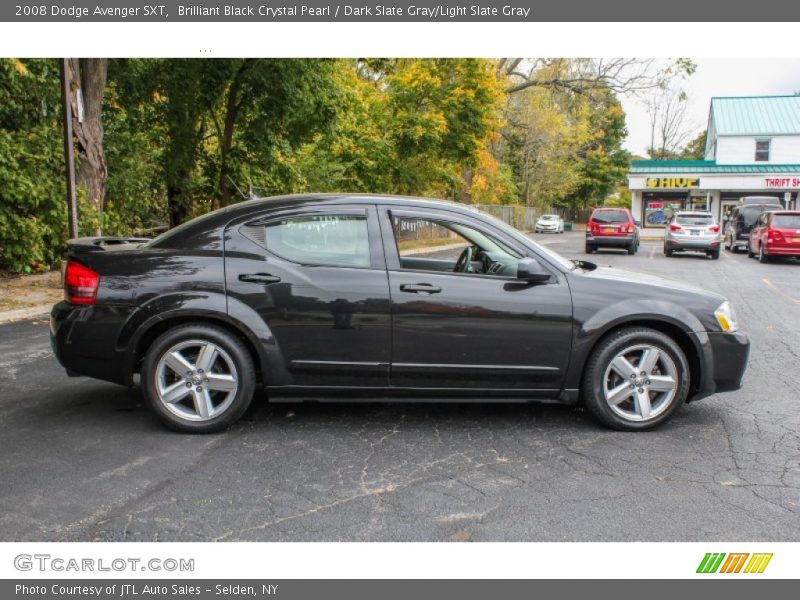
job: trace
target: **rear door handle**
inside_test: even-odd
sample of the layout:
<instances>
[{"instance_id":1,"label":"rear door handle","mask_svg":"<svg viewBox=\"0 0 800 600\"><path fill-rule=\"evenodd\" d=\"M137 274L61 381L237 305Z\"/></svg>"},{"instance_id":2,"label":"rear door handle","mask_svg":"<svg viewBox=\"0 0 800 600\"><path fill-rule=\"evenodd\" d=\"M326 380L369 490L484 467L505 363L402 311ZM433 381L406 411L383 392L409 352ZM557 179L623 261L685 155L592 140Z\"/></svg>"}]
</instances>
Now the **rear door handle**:
<instances>
[{"instance_id":1,"label":"rear door handle","mask_svg":"<svg viewBox=\"0 0 800 600\"><path fill-rule=\"evenodd\" d=\"M252 274L240 274L238 278L241 282L246 282L268 284L280 282L282 278L266 273L254 273Z\"/></svg>"},{"instance_id":2,"label":"rear door handle","mask_svg":"<svg viewBox=\"0 0 800 600\"><path fill-rule=\"evenodd\" d=\"M404 292L413 293L426 293L430 294L439 293L443 290L442 289L433 285L424 283L418 284L402 284L399 289Z\"/></svg>"}]
</instances>

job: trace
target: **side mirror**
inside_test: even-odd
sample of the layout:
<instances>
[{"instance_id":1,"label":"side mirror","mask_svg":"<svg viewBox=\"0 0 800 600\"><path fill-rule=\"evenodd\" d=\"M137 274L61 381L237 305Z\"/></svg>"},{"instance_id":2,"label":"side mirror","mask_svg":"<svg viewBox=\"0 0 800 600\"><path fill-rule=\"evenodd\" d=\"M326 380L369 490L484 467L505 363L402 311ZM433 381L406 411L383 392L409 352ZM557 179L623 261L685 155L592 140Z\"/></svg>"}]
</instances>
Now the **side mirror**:
<instances>
[{"instance_id":1,"label":"side mirror","mask_svg":"<svg viewBox=\"0 0 800 600\"><path fill-rule=\"evenodd\" d=\"M532 258L527 257L521 259L518 264L517 275L517 279L525 281L529 283L543 283L550 280L551 274L542 267L538 261Z\"/></svg>"},{"instance_id":2,"label":"side mirror","mask_svg":"<svg viewBox=\"0 0 800 600\"><path fill-rule=\"evenodd\" d=\"M642 226L642 222L639 220L634 220L634 224L638 227L641 228Z\"/></svg>"}]
</instances>

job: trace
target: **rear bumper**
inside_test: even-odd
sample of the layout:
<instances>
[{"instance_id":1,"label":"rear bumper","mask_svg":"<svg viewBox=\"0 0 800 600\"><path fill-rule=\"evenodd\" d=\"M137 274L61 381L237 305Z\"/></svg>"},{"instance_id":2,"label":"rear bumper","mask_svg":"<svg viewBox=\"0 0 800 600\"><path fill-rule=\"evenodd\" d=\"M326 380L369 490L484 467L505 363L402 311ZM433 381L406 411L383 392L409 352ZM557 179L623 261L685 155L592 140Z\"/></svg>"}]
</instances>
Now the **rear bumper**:
<instances>
[{"instance_id":1,"label":"rear bumper","mask_svg":"<svg viewBox=\"0 0 800 600\"><path fill-rule=\"evenodd\" d=\"M615 235L595 235L588 233L586 235L586 242L601 246L628 246L635 241L635 234Z\"/></svg>"},{"instance_id":2,"label":"rear bumper","mask_svg":"<svg viewBox=\"0 0 800 600\"><path fill-rule=\"evenodd\" d=\"M741 332L730 333L714 332L707 332L708 346L707 362L702 382L697 392L690 400L696 400L712 394L737 390L741 388L744 374L746 370L750 347L749 337Z\"/></svg>"},{"instance_id":3,"label":"rear bumper","mask_svg":"<svg viewBox=\"0 0 800 600\"><path fill-rule=\"evenodd\" d=\"M61 301L53 307L50 317L50 332L51 346L57 360L72 376L81 375L125 385L132 384L130 373L126 373L124 354L116 345L121 325L124 321L124 311L116 307L100 306L77 306Z\"/></svg>"},{"instance_id":4,"label":"rear bumper","mask_svg":"<svg viewBox=\"0 0 800 600\"><path fill-rule=\"evenodd\" d=\"M780 245L768 244L764 246L765 253L769 256L800 256L800 246L796 245Z\"/></svg>"},{"instance_id":5,"label":"rear bumper","mask_svg":"<svg viewBox=\"0 0 800 600\"><path fill-rule=\"evenodd\" d=\"M666 240L669 249L676 250L712 250L720 247L720 238L708 238L692 239L688 237L682 238L675 238L671 237Z\"/></svg>"}]
</instances>

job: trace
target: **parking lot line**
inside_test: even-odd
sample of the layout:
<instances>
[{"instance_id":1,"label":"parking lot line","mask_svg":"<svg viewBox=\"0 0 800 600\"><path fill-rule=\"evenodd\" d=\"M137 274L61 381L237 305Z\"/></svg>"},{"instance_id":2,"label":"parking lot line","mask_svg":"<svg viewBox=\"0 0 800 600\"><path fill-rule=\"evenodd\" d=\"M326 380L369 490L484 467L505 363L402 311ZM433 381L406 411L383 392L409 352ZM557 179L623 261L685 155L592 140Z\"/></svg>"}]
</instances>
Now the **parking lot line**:
<instances>
[{"instance_id":1,"label":"parking lot line","mask_svg":"<svg viewBox=\"0 0 800 600\"><path fill-rule=\"evenodd\" d=\"M778 287L767 278L762 278L762 280L767 286L781 295L792 302L800 305L800 299L797 299L787 294Z\"/></svg>"}]
</instances>

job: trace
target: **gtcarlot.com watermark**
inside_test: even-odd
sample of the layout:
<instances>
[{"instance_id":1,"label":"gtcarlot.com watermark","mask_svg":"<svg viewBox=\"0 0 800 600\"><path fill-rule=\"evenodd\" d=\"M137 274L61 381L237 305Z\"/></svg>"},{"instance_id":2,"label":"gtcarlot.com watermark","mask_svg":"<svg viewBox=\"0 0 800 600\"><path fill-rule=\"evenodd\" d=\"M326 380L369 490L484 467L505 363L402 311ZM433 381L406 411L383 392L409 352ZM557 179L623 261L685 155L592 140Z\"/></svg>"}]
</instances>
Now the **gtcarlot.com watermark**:
<instances>
[{"instance_id":1,"label":"gtcarlot.com watermark","mask_svg":"<svg viewBox=\"0 0 800 600\"><path fill-rule=\"evenodd\" d=\"M102 558L67 558L45 554L19 554L14 557L14 566L16 570L26 572L117 572L121 573L146 572L195 572L195 560L183 558L154 558L144 559L132 557Z\"/></svg>"}]
</instances>

